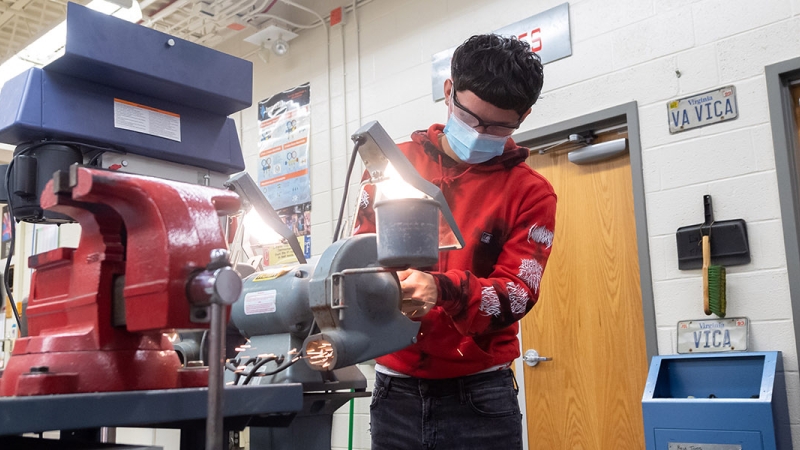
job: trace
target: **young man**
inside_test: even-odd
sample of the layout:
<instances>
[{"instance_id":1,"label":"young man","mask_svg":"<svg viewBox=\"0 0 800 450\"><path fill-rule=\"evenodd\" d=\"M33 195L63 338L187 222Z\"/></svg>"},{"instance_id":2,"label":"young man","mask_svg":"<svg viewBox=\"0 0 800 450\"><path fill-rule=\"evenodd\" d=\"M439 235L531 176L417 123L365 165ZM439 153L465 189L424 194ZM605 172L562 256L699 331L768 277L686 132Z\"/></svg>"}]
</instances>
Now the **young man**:
<instances>
[{"instance_id":1,"label":"young man","mask_svg":"<svg viewBox=\"0 0 800 450\"><path fill-rule=\"evenodd\" d=\"M371 408L372 449L522 449L521 415L517 400L517 391L510 365L519 356L518 321L535 305L539 295L539 285L552 244L555 221L556 197L549 183L525 163L530 150L516 146L510 136L528 116L542 89L543 71L539 57L523 42L494 35L472 36L453 53L450 79L443 84L448 114L446 127L435 123L426 131L414 132L412 140L399 146L422 176L442 189L466 243L463 249L441 253L438 265L429 271L408 270L398 273L404 297L434 305L422 318L416 343L398 352L379 358ZM364 190L354 232L374 232L371 190Z\"/></svg>"}]
</instances>

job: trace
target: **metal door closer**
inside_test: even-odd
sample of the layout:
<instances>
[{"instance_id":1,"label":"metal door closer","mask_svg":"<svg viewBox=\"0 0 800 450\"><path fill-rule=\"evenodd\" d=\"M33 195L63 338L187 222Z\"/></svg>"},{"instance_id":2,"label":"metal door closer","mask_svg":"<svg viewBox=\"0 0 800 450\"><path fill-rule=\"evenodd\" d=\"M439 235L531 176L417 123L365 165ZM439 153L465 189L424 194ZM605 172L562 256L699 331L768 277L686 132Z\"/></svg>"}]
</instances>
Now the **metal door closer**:
<instances>
[{"instance_id":1,"label":"metal door closer","mask_svg":"<svg viewBox=\"0 0 800 450\"><path fill-rule=\"evenodd\" d=\"M313 263L306 262L296 242L245 170L234 122L227 116L252 105L252 63L69 3L65 55L41 69L33 68L8 81L0 92L0 142L17 145L12 162L0 172L0 193L16 221L47 224L80 223L81 235L78 248L58 248L29 258L33 273L26 315L28 333L18 339L0 382L0 444L5 448L132 448L113 444L104 432L117 426L181 428L181 449L229 449L228 432L252 427L252 449L329 448L332 412L350 398L367 395L365 378L353 365L406 347L415 337L420 324L409 319L395 270L435 265L440 250L460 247L464 243L440 190L420 177L381 127L372 121L352 137L370 176L385 198L376 204L377 232L338 240ZM234 269L239 259L228 254L228 221L253 209L294 247L299 265L267 268L242 279ZM226 360L224 349L227 317L248 342ZM389 199L387 186L401 180L414 194ZM61 440L44 441L19 435L61 429ZM177 331L186 339L175 345L165 335ZM206 335L204 342L193 343L191 337ZM207 356L190 355L192 347Z\"/></svg>"}]
</instances>

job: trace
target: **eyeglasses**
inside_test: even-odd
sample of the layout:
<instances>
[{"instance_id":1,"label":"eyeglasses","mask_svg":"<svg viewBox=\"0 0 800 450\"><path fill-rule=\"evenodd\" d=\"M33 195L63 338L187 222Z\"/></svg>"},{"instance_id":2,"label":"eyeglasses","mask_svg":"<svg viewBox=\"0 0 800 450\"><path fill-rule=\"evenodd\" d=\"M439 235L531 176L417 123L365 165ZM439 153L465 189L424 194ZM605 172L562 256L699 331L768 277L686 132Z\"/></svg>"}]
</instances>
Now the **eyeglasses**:
<instances>
[{"instance_id":1,"label":"eyeglasses","mask_svg":"<svg viewBox=\"0 0 800 450\"><path fill-rule=\"evenodd\" d=\"M522 117L520 114L520 118L516 124L512 124L495 122L486 122L477 115L462 105L460 103L457 99L455 88L453 91L453 101L455 106L469 115L463 118L463 114L459 117L464 123L473 128L483 127L485 133L497 136L510 136L514 131L518 129L522 121Z\"/></svg>"}]
</instances>

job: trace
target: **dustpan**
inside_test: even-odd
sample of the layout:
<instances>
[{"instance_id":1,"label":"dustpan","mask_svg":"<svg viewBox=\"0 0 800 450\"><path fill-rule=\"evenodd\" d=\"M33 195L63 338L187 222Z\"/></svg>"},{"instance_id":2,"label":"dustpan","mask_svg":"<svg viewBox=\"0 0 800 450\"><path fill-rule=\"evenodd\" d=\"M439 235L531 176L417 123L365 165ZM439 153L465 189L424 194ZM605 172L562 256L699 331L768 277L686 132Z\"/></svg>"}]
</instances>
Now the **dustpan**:
<instances>
[{"instance_id":1,"label":"dustpan","mask_svg":"<svg viewBox=\"0 0 800 450\"><path fill-rule=\"evenodd\" d=\"M714 220L711 195L704 195L704 204L705 222L678 228L676 235L679 270L701 269L703 261L701 244L703 228L709 228L710 240L711 264L729 266L748 264L751 260L746 226L746 222L742 219L738 219L719 221Z\"/></svg>"}]
</instances>

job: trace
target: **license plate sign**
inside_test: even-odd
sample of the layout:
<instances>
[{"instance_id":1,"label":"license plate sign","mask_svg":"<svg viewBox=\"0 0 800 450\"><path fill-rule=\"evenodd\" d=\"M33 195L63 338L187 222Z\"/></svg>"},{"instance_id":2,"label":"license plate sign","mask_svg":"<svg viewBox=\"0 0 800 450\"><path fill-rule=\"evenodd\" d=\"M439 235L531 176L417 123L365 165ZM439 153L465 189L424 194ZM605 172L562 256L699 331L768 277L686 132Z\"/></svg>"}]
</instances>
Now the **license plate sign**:
<instances>
[{"instance_id":1,"label":"license plate sign","mask_svg":"<svg viewBox=\"0 0 800 450\"><path fill-rule=\"evenodd\" d=\"M679 354L736 351L747 351L749 322L747 318L727 318L725 319L699 320L685 321L678 322L677 333L677 349Z\"/></svg>"},{"instance_id":2,"label":"license plate sign","mask_svg":"<svg viewBox=\"0 0 800 450\"><path fill-rule=\"evenodd\" d=\"M668 450L742 450L742 445L736 444L713 444L691 443L676 443L670 442L668 446Z\"/></svg>"},{"instance_id":3,"label":"license plate sign","mask_svg":"<svg viewBox=\"0 0 800 450\"><path fill-rule=\"evenodd\" d=\"M738 115L735 86L727 86L726 87L694 96L668 102L668 117L670 133L674 134L691 129L724 121L735 119Z\"/></svg>"}]
</instances>

